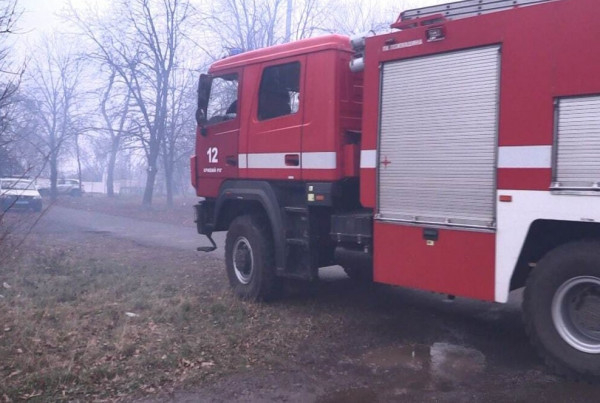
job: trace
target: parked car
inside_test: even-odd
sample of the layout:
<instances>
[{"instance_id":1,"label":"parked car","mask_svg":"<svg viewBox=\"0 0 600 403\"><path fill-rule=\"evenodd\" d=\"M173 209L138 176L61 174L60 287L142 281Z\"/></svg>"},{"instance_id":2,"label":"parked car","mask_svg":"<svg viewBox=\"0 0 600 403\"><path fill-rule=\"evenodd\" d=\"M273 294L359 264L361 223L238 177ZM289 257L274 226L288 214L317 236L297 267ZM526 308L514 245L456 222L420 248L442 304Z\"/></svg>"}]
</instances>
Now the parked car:
<instances>
[{"instance_id":1,"label":"parked car","mask_svg":"<svg viewBox=\"0 0 600 403\"><path fill-rule=\"evenodd\" d=\"M57 179L57 195L68 195L74 197L80 197L84 192L84 188L77 179ZM51 189L50 180L46 179L38 179L38 184L39 192L44 196L50 195Z\"/></svg>"},{"instance_id":2,"label":"parked car","mask_svg":"<svg viewBox=\"0 0 600 403\"><path fill-rule=\"evenodd\" d=\"M82 196L83 192L84 192L83 187L77 179L59 179L57 182L57 188L58 194L62 194L69 195L74 197L78 197Z\"/></svg>"},{"instance_id":3,"label":"parked car","mask_svg":"<svg viewBox=\"0 0 600 403\"><path fill-rule=\"evenodd\" d=\"M0 178L0 209L4 212L10 209L31 209L37 212L42 211L42 200L41 196L32 180L21 178Z\"/></svg>"}]
</instances>

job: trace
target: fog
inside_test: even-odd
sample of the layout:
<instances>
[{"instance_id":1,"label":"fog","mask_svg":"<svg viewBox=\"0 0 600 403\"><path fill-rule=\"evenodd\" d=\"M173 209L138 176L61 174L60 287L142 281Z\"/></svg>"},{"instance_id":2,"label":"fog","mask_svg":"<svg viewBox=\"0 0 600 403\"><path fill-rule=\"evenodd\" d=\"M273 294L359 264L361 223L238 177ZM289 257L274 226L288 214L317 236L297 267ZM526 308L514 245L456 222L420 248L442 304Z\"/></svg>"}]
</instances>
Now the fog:
<instances>
[{"instance_id":1,"label":"fog","mask_svg":"<svg viewBox=\"0 0 600 403\"><path fill-rule=\"evenodd\" d=\"M197 82L213 63L237 53L334 33L389 32L400 11L457 0L0 0L0 401L175 401L176 402L598 401L600 385L572 380L598 380L598 358L584 352L598 333L597 240L585 239L552 251L537 263L543 250L568 239L592 235L592 218L581 218L582 223L535 219L521 253L510 287L524 279L530 268L534 274L527 283L547 285L525 294L526 329L522 325L522 289L512 291L507 304L491 303L508 287L506 267L494 268L493 254L509 256L509 249L494 248L495 233L508 237L520 204L530 219L533 202L541 195L519 189L512 204L505 205L505 225L478 227L475 220L381 223L370 208L359 208L374 192L356 190L360 134L347 129L344 146L344 180L330 186L272 185L262 212L256 200L247 200L247 188L201 204L190 182L190 156L195 155L196 130L237 116L238 82L229 70L212 79L205 106ZM301 63L284 61L261 69L266 78L255 82L257 113L248 119L273 119L262 127L276 127L278 117L295 113L300 122ZM570 364L546 352L547 369L534 349L541 353L546 339L558 348L572 348L559 343L559 335L536 333L536 321L551 328L550 309L544 309L537 296L551 300L551 286L558 289L551 304L553 311L568 311L578 347ZM340 153L314 151L311 166L303 155L279 155L281 165L339 172ZM236 172L239 158L211 145L197 153ZM516 32L536 29L534 38L554 28L551 20L522 19ZM357 114L361 91L354 75L345 90L351 100L344 109ZM482 57L462 69L447 69L453 76L475 65L498 77ZM497 104L469 89L467 96L490 107L488 117ZM516 42L520 39L499 23L489 25ZM445 30L427 29L431 41L445 38ZM420 40L395 43L384 50L422 44ZM375 150L365 153L372 169L377 165ZM567 264L571 250L582 268ZM471 257L456 242L470 242ZM563 228L555 239L544 228ZM455 204L467 199L459 185ZM564 265L559 281L547 280ZM430 171L442 165L425 159ZM569 194L559 204L582 198ZM482 184L479 163L474 184ZM427 44L426 52L447 42ZM500 201L513 201L513 195L500 195ZM544 205L544 215L559 211ZM393 161L384 155L383 170ZM202 167L204 173L223 168Z\"/></svg>"},{"instance_id":2,"label":"fog","mask_svg":"<svg viewBox=\"0 0 600 403\"><path fill-rule=\"evenodd\" d=\"M354 34L370 30L385 31L403 9L440 3L441 1L368 1L360 2L341 0L266 0L255 2L180 0L95 1L91 0L2 0L3 23L0 83L5 89L2 101L3 124L0 140L1 176L26 176L50 183L51 194L55 195L58 181L76 178L90 191L114 195L122 192L138 195L143 205L151 205L155 195L164 196L170 206L174 196L192 194L189 175L189 157L194 153L195 127L194 114L197 76L213 62L236 50L246 51L304 38L332 33Z\"/></svg>"}]
</instances>

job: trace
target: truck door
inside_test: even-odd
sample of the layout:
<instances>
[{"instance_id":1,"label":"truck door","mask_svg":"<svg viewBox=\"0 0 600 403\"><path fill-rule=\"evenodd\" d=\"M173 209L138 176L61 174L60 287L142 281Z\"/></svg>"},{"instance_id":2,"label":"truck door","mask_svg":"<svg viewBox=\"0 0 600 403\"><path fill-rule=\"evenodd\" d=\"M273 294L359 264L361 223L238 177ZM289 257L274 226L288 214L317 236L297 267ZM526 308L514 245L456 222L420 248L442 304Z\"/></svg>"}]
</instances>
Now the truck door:
<instances>
[{"instance_id":1,"label":"truck door","mask_svg":"<svg viewBox=\"0 0 600 403\"><path fill-rule=\"evenodd\" d=\"M207 195L216 195L223 180L238 177L238 140L240 124L239 112L240 108L239 88L240 72L228 72L230 73L211 76L202 75L199 89L199 106L197 119L199 123L196 150L196 174L199 185Z\"/></svg>"},{"instance_id":2,"label":"truck door","mask_svg":"<svg viewBox=\"0 0 600 403\"><path fill-rule=\"evenodd\" d=\"M254 104L249 122L246 153L240 154L240 159L244 158L247 160L239 164L248 169L241 174L249 178L286 179L301 180L301 145L303 121L303 109L301 103L302 89L304 85L303 73L305 56L298 56L265 63L261 67L259 88L253 100Z\"/></svg>"}]
</instances>

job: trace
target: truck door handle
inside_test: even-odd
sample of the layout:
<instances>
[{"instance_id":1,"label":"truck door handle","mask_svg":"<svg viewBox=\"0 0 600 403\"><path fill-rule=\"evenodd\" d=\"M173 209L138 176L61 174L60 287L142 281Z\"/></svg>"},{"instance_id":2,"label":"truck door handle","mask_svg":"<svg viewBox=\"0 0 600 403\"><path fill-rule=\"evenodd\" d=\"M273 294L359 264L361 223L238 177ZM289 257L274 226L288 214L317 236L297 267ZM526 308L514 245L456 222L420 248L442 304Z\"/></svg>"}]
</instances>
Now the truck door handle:
<instances>
[{"instance_id":1,"label":"truck door handle","mask_svg":"<svg viewBox=\"0 0 600 403\"><path fill-rule=\"evenodd\" d=\"M285 157L285 165L288 166L299 166L300 158L299 154L286 154Z\"/></svg>"},{"instance_id":2,"label":"truck door handle","mask_svg":"<svg viewBox=\"0 0 600 403\"><path fill-rule=\"evenodd\" d=\"M233 166L237 166L237 156L233 155L228 155L230 156L226 156L226 164L229 165Z\"/></svg>"}]
</instances>

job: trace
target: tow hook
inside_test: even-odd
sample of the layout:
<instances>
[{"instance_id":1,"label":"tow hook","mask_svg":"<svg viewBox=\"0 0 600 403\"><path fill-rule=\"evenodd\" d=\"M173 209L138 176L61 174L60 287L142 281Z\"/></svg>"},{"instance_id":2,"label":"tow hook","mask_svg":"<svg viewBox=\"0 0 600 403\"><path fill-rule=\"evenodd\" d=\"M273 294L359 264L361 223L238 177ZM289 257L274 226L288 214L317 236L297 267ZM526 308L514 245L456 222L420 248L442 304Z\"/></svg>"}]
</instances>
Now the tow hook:
<instances>
[{"instance_id":1,"label":"tow hook","mask_svg":"<svg viewBox=\"0 0 600 403\"><path fill-rule=\"evenodd\" d=\"M206 236L210 242L211 242L212 246L199 247L198 246L197 251L204 252L211 252L217 249L217 245L216 244L212 238L211 234L206 234Z\"/></svg>"}]
</instances>

